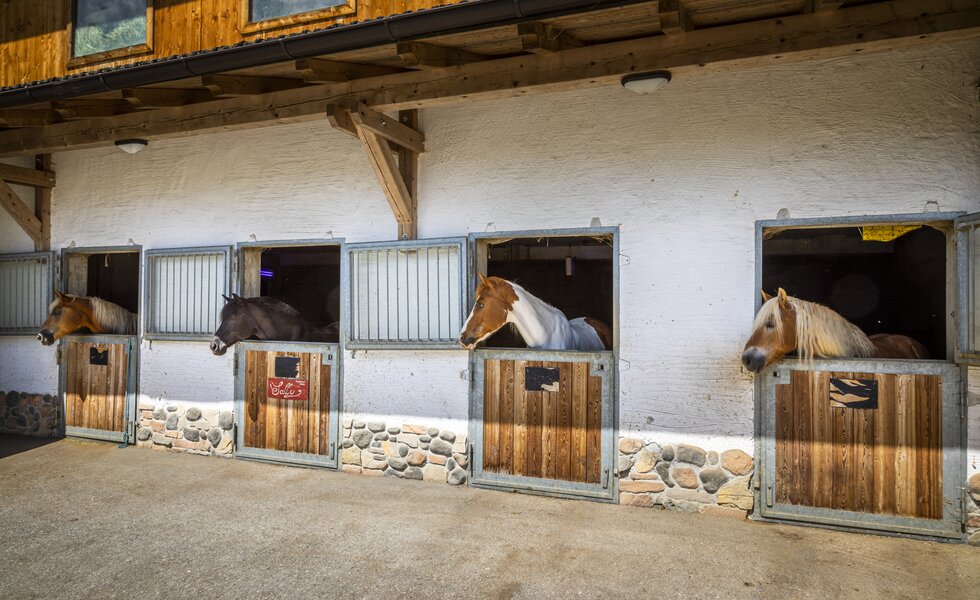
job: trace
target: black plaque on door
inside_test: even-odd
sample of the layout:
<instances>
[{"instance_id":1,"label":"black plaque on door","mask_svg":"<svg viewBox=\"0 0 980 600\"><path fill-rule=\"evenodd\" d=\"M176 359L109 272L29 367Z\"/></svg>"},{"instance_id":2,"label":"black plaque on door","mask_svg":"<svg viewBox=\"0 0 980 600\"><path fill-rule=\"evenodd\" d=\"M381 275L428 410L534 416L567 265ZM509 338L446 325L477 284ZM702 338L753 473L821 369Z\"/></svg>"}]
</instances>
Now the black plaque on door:
<instances>
[{"instance_id":1,"label":"black plaque on door","mask_svg":"<svg viewBox=\"0 0 980 600\"><path fill-rule=\"evenodd\" d=\"M296 357L283 357L275 357L275 377L280 378L298 378L299 376L298 370L300 362L300 358Z\"/></svg>"},{"instance_id":2,"label":"black plaque on door","mask_svg":"<svg viewBox=\"0 0 980 600\"><path fill-rule=\"evenodd\" d=\"M533 367L525 367L525 391L534 391L559 392L559 384L560 370L557 368Z\"/></svg>"},{"instance_id":3,"label":"black plaque on door","mask_svg":"<svg viewBox=\"0 0 980 600\"><path fill-rule=\"evenodd\" d=\"M108 366L108 358L109 350L105 349L101 350L95 347L90 347L89 364L91 365L104 366Z\"/></svg>"}]
</instances>

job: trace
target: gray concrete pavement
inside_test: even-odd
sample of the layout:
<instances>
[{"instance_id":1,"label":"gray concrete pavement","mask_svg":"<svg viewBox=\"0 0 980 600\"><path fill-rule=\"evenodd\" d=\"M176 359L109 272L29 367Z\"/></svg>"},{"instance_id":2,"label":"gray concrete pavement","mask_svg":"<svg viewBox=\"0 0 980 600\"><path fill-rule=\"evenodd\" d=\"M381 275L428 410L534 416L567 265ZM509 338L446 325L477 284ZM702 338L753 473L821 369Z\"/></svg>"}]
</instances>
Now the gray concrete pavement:
<instances>
[{"instance_id":1,"label":"gray concrete pavement","mask_svg":"<svg viewBox=\"0 0 980 600\"><path fill-rule=\"evenodd\" d=\"M980 599L980 548L751 522L733 519L494 492L409 481L367 478L325 471L166 453L71 439L42 443L26 438L0 437L0 598L198 598L212 600L224 598L743 598Z\"/></svg>"}]
</instances>

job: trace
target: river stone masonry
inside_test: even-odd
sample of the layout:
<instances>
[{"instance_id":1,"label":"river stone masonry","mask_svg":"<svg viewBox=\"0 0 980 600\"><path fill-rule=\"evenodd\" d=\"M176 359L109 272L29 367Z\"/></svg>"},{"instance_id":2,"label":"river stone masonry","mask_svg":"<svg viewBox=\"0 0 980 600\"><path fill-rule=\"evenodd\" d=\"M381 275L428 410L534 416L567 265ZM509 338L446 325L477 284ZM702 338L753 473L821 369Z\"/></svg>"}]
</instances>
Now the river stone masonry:
<instances>
[{"instance_id":1,"label":"river stone masonry","mask_svg":"<svg viewBox=\"0 0 980 600\"><path fill-rule=\"evenodd\" d=\"M192 454L231 457L233 449L233 419L232 412L166 403L152 403L140 402L138 409L138 423L135 443L137 447L166 451L184 452Z\"/></svg>"},{"instance_id":2,"label":"river stone masonry","mask_svg":"<svg viewBox=\"0 0 980 600\"><path fill-rule=\"evenodd\" d=\"M357 419L343 419L341 471L369 476L385 476L455 485L461 485L467 481L467 470L466 435L457 435L452 431L412 424L393 425L375 421L369 422Z\"/></svg>"},{"instance_id":3,"label":"river stone masonry","mask_svg":"<svg viewBox=\"0 0 980 600\"><path fill-rule=\"evenodd\" d=\"M621 504L643 507L659 507L686 512L702 512L742 517L753 508L754 499L750 484L754 466L752 457L739 449L727 450L721 453L686 444L662 445L624 436L620 440L617 466Z\"/></svg>"},{"instance_id":4,"label":"river stone masonry","mask_svg":"<svg viewBox=\"0 0 980 600\"><path fill-rule=\"evenodd\" d=\"M3 402L0 406L0 433L26 435L40 437L50 437L57 436L59 432L60 418L59 404L57 395L35 394L14 391L4 392L0 391L0 398Z\"/></svg>"}]
</instances>

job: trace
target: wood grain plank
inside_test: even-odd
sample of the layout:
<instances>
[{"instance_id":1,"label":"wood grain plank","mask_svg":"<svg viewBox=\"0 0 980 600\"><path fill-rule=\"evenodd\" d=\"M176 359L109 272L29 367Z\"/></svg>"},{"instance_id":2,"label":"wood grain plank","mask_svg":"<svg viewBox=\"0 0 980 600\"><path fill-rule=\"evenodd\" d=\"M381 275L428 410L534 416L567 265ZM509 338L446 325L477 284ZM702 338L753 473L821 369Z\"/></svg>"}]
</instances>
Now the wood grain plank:
<instances>
[{"instance_id":1,"label":"wood grain plank","mask_svg":"<svg viewBox=\"0 0 980 600\"><path fill-rule=\"evenodd\" d=\"M802 388L806 386L782 385L775 385L776 441L776 476L775 499L777 503L787 503L791 502L790 492L794 486L792 467L792 407L796 393L806 393L801 389L797 392L797 387Z\"/></svg>"},{"instance_id":2,"label":"wood grain plank","mask_svg":"<svg viewBox=\"0 0 980 600\"><path fill-rule=\"evenodd\" d=\"M813 506L828 508L832 507L832 476L834 449L833 444L833 429L832 414L829 399L829 374L819 373L805 379L799 375L793 379L800 385L805 385L809 387L812 400L810 404L811 418L810 424L811 456L810 479L810 500Z\"/></svg>"},{"instance_id":3,"label":"wood grain plank","mask_svg":"<svg viewBox=\"0 0 980 600\"><path fill-rule=\"evenodd\" d=\"M503 360L501 364L500 386L501 390L501 398L498 416L500 431L500 446L498 452L499 467L498 472L510 474L515 473L514 460L514 423L516 376L515 377L516 367L514 360Z\"/></svg>"},{"instance_id":4,"label":"wood grain plank","mask_svg":"<svg viewBox=\"0 0 980 600\"><path fill-rule=\"evenodd\" d=\"M127 425L125 416L128 388L128 369L130 358L126 345L117 345L118 364L115 368L116 378L115 392L117 399L117 406L114 413L115 417L114 428L115 431L125 431ZM136 414L132 417L136 420Z\"/></svg>"},{"instance_id":5,"label":"wood grain plank","mask_svg":"<svg viewBox=\"0 0 980 600\"><path fill-rule=\"evenodd\" d=\"M531 477L542 477L542 415L543 391L526 392L525 415L527 426L527 462L525 468L525 475ZM546 367L549 363L538 361L527 362L527 367Z\"/></svg>"},{"instance_id":6,"label":"wood grain plank","mask_svg":"<svg viewBox=\"0 0 980 600\"><path fill-rule=\"evenodd\" d=\"M333 375L332 371L333 367L329 364L321 365L320 376L321 380L319 398L319 412L317 416L319 421L318 429L319 445L319 454L330 456L330 444L335 443L332 437L330 425L330 421L332 417L331 410L331 403L332 399L331 392L331 379ZM334 446L334 453L338 450L337 446Z\"/></svg>"},{"instance_id":7,"label":"wood grain plank","mask_svg":"<svg viewBox=\"0 0 980 600\"><path fill-rule=\"evenodd\" d=\"M879 386L879 406L875 413L875 429L874 470L876 474L876 483L874 499L874 512L878 514L896 514L896 442L896 376L891 374L877 375Z\"/></svg>"},{"instance_id":8,"label":"wood grain plank","mask_svg":"<svg viewBox=\"0 0 980 600\"><path fill-rule=\"evenodd\" d=\"M557 430L559 405L562 401L562 396L570 395L571 369L571 363L547 363L559 369L559 386L557 392L543 392L542 447L542 477L549 479L557 479L558 467L558 434Z\"/></svg>"},{"instance_id":9,"label":"wood grain plank","mask_svg":"<svg viewBox=\"0 0 980 600\"><path fill-rule=\"evenodd\" d=\"M500 412L501 396L500 381L501 361L496 359L484 359L483 424L483 470L489 472L497 472L500 466L500 435L501 429Z\"/></svg>"},{"instance_id":10,"label":"wood grain plank","mask_svg":"<svg viewBox=\"0 0 980 600\"><path fill-rule=\"evenodd\" d=\"M586 482L587 464L587 435L588 411L587 407L589 386L594 385L590 376L582 393L572 394L571 419L570 470L569 480L577 482Z\"/></svg>"},{"instance_id":11,"label":"wood grain plank","mask_svg":"<svg viewBox=\"0 0 980 600\"><path fill-rule=\"evenodd\" d=\"M571 393L562 398L562 402L558 411L558 437L557 478L563 480L571 480L572 474L572 411L575 397L587 395L588 382L588 365L584 363L572 363L572 380Z\"/></svg>"},{"instance_id":12,"label":"wood grain plank","mask_svg":"<svg viewBox=\"0 0 980 600\"><path fill-rule=\"evenodd\" d=\"M896 398L895 481L896 505L895 511L897 515L910 516L915 515L914 478L914 462L913 432L909 430L909 425L913 420L910 414L911 410L911 405L914 401L914 390L910 375L898 375L896 385Z\"/></svg>"},{"instance_id":13,"label":"wood grain plank","mask_svg":"<svg viewBox=\"0 0 980 600\"><path fill-rule=\"evenodd\" d=\"M514 365L514 408L513 412L514 434L513 445L514 443L513 475L526 475L527 451L527 394L525 390L525 369L528 364L524 361L515 360Z\"/></svg>"},{"instance_id":14,"label":"wood grain plank","mask_svg":"<svg viewBox=\"0 0 980 600\"><path fill-rule=\"evenodd\" d=\"M586 432L586 470L585 481L597 484L601 482L602 457L601 435L602 431L602 407L603 383L601 377L588 377L586 408L587 412Z\"/></svg>"}]
</instances>

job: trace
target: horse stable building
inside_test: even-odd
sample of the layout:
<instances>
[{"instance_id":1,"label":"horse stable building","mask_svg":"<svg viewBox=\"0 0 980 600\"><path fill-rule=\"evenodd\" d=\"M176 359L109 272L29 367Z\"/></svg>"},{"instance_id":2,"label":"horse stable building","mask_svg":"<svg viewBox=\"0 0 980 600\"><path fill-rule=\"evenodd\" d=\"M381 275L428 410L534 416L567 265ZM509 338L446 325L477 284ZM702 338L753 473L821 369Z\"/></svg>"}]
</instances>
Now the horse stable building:
<instances>
[{"instance_id":1,"label":"horse stable building","mask_svg":"<svg viewBox=\"0 0 980 600\"><path fill-rule=\"evenodd\" d=\"M979 385L980 319L976 309L980 167L980 3L975 0L660 0L481 0L440 6L419 2L179 0L106 3L10 0L0 19L0 339L0 432L47 436L74 435L167 451L314 466L368 476L387 476L695 512L745 512L752 518L980 542L980 408L968 384ZM786 358L753 375L740 360L763 298L782 288L791 296L825 305L865 332L909 335L926 348L930 359ZM611 326L611 349L601 351L533 349L507 326L469 350L458 342L482 274L512 281L572 317L591 317ZM245 339L218 355L209 348L226 305L261 296L277 299L317 327L337 322L337 343ZM57 290L69 300L95 296L137 315L134 335L92 332L37 339Z\"/></svg>"}]
</instances>

